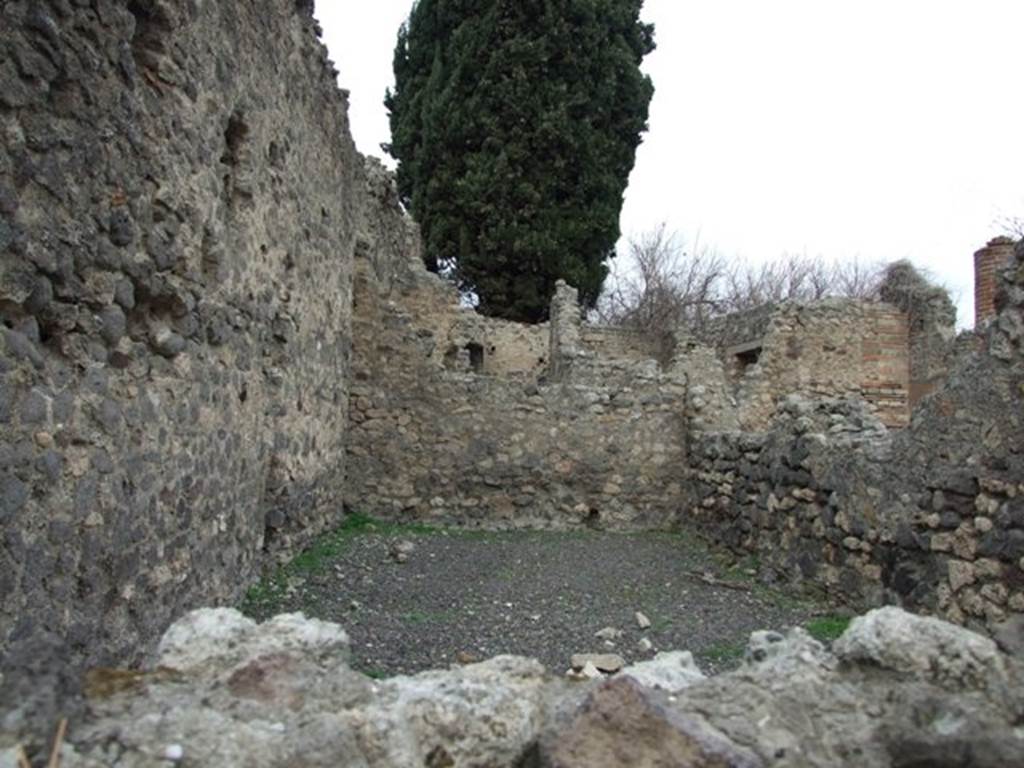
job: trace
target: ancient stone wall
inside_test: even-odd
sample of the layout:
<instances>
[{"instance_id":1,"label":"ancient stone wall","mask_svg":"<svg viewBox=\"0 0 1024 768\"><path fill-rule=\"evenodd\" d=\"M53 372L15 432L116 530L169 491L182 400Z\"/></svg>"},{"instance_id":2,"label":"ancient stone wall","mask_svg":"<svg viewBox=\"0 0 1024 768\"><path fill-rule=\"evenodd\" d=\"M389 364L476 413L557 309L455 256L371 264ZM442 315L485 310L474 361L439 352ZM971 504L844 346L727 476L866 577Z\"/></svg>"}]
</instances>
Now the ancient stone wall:
<instances>
[{"instance_id":1,"label":"ancient stone wall","mask_svg":"<svg viewBox=\"0 0 1024 768\"><path fill-rule=\"evenodd\" d=\"M582 329L581 341L584 348L594 356L611 360L620 360L638 362L656 358L658 350L651 347L649 339L644 335L624 328L587 324Z\"/></svg>"},{"instance_id":2,"label":"ancient stone wall","mask_svg":"<svg viewBox=\"0 0 1024 768\"><path fill-rule=\"evenodd\" d=\"M0 651L5 667L48 673L137 658L172 620L196 604L233 600L256 575L265 552L292 550L338 519L344 481L347 388L349 383L351 263L361 202L362 164L348 135L346 98L340 91L306 3L274 0L257 4L176 0L78 2L13 0L0 7L0 417ZM6 677L4 697L25 693Z\"/></svg>"},{"instance_id":3,"label":"ancient stone wall","mask_svg":"<svg viewBox=\"0 0 1024 768\"><path fill-rule=\"evenodd\" d=\"M921 404L907 430L890 434L857 402L788 399L772 429L762 433L708 433L691 436L690 459L696 483L691 515L710 536L742 553L754 554L785 580L813 582L841 600L867 604L896 600L916 609L937 613L951 620L986 628L1024 610L1024 454L1024 247L1018 246L1015 263L1004 274L999 315L988 329L985 351L960 358L947 383Z\"/></svg>"},{"instance_id":4,"label":"ancient stone wall","mask_svg":"<svg viewBox=\"0 0 1024 768\"><path fill-rule=\"evenodd\" d=\"M488 526L548 526L591 525L665 527L675 521L682 492L677 469L685 457L685 379L660 372L652 360L648 365L599 359L580 346L580 314L573 289L560 288L563 307L553 311L551 326L529 327L482 318L460 306L452 289L413 261L389 295L375 279L371 263L360 258L357 262L355 333L347 503L354 509L382 517ZM550 338L576 338L576 344L555 342L555 355L545 343ZM499 366L491 362L504 341L506 352ZM525 365L512 364L513 351ZM559 377L550 373L563 360Z\"/></svg>"},{"instance_id":5,"label":"ancient stone wall","mask_svg":"<svg viewBox=\"0 0 1024 768\"><path fill-rule=\"evenodd\" d=\"M829 299L817 302L771 305L714 320L701 338L718 351L737 403L739 422L748 429L764 429L784 397L795 392L810 396L859 396L876 406L884 422L892 426L903 426L909 418L909 341L905 315L888 304L841 299Z\"/></svg>"},{"instance_id":6,"label":"ancient stone wall","mask_svg":"<svg viewBox=\"0 0 1024 768\"><path fill-rule=\"evenodd\" d=\"M933 284L908 261L894 262L888 267L879 291L882 300L900 309L903 314L907 328L906 339L909 349L909 382L908 401L911 411L929 394L945 383L959 350L956 335L956 309L947 290Z\"/></svg>"}]
</instances>

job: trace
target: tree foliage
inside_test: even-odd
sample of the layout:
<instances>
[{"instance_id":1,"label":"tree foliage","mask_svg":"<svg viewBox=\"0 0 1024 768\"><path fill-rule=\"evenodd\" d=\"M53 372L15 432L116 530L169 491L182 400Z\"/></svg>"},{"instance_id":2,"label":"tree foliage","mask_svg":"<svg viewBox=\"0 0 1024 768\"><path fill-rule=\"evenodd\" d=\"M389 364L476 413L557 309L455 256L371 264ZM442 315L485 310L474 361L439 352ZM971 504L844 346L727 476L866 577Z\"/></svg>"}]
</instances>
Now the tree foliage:
<instances>
[{"instance_id":1,"label":"tree foliage","mask_svg":"<svg viewBox=\"0 0 1024 768\"><path fill-rule=\"evenodd\" d=\"M394 60L395 88L386 95L392 130L391 154L398 160L398 192L423 229L427 268L453 276L462 290L476 294L482 313L523 321L544 320L556 280L562 278L579 288L582 300L591 307L598 299L619 234L618 219L628 178L647 118L653 85L639 69L643 57L653 49L653 28L638 21L642 0L418 0L399 34Z\"/></svg>"}]
</instances>

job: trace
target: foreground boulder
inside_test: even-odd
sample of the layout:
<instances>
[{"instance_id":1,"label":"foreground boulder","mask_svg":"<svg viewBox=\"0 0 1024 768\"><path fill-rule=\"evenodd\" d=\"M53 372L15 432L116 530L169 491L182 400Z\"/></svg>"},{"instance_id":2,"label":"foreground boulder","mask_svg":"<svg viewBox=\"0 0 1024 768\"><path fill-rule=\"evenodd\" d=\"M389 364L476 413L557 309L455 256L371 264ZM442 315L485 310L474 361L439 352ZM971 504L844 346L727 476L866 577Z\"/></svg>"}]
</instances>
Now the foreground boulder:
<instances>
[{"instance_id":1,"label":"foreground boulder","mask_svg":"<svg viewBox=\"0 0 1024 768\"><path fill-rule=\"evenodd\" d=\"M60 763L67 768L117 765L132 768L174 765L427 767L504 766L567 768L628 765L742 768L765 766L1024 766L1024 676L1019 663L1003 653L994 642L953 625L886 607L855 620L830 651L799 628L786 634L755 633L741 669L706 679L686 653L664 654L604 680L574 683L549 674L534 660L508 656L473 665L375 681L348 667L348 639L341 627L292 614L258 625L231 609L203 610L187 615L166 633L151 672L94 671L88 680L88 717L71 725ZM13 760L14 750L0 751L0 765Z\"/></svg>"}]
</instances>

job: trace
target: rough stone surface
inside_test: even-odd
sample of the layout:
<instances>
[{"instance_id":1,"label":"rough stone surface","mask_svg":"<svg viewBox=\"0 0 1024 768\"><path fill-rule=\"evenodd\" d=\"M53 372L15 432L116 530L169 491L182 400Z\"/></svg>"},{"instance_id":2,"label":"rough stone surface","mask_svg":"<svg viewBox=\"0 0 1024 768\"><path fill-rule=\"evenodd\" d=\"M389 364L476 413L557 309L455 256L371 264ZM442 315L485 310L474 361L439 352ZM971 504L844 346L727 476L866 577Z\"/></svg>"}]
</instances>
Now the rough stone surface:
<instances>
[{"instance_id":1,"label":"rough stone surface","mask_svg":"<svg viewBox=\"0 0 1024 768\"><path fill-rule=\"evenodd\" d=\"M573 721L548 747L548 758L553 768L612 768L616 766L691 766L695 768L759 768L764 764L751 753L739 749L706 723L661 706L631 677L621 677L606 683L591 695Z\"/></svg>"},{"instance_id":2,"label":"rough stone surface","mask_svg":"<svg viewBox=\"0 0 1024 768\"><path fill-rule=\"evenodd\" d=\"M903 426L909 418L910 364L910 339L906 317L896 306L846 299L832 299L818 302L771 305L715 319L699 339L715 348L725 372L728 389L734 394L736 416L740 425L747 429L765 429L783 397L796 393L809 397L861 397L877 406L884 422L891 426Z\"/></svg>"},{"instance_id":3,"label":"rough stone surface","mask_svg":"<svg viewBox=\"0 0 1024 768\"><path fill-rule=\"evenodd\" d=\"M197 611L173 625L162 641L155 671L133 677L108 671L94 674L87 689L94 720L76 731L75 748L66 752L64 766L110 765L143 766L158 764L169 748L179 747L187 761L202 765L239 766L332 765L375 766L514 765L539 734L543 718L544 669L535 661L506 656L445 672L430 672L376 682L347 668L347 636L340 627L293 615L280 616L259 626L232 610ZM121 717L130 717L133 723L126 729Z\"/></svg>"},{"instance_id":4,"label":"rough stone surface","mask_svg":"<svg viewBox=\"0 0 1024 768\"><path fill-rule=\"evenodd\" d=\"M659 652L654 659L634 664L621 671L621 675L631 678L646 688L656 688L671 694L678 693L687 687L706 678L694 661L693 655L688 651Z\"/></svg>"},{"instance_id":5,"label":"rough stone surface","mask_svg":"<svg viewBox=\"0 0 1024 768\"><path fill-rule=\"evenodd\" d=\"M886 431L860 401L789 397L766 432L755 433L691 431L688 454L692 482L691 518L715 540L741 553L755 553L781 580L814 582L840 601L864 605L894 602L977 628L990 628L1020 613L1022 582L1018 565L1024 534L1018 509L1024 475L1024 458L1016 446L1024 444L1024 273L1024 245L1002 275L1000 314L986 329L985 348L958 356L946 382L920 403L907 430Z\"/></svg>"},{"instance_id":6,"label":"rough stone surface","mask_svg":"<svg viewBox=\"0 0 1024 768\"><path fill-rule=\"evenodd\" d=\"M993 693L1007 681L1006 659L992 639L959 631L952 625L934 618L914 616L891 607L877 610L854 620L841 638L834 645L834 653L843 662L878 667L953 690L983 690Z\"/></svg>"},{"instance_id":7,"label":"rough stone surface","mask_svg":"<svg viewBox=\"0 0 1024 768\"><path fill-rule=\"evenodd\" d=\"M172 620L198 604L235 600L269 555L293 552L338 518L343 480L349 374L352 261L358 231L390 213L368 213L363 164L348 134L347 107L307 6L286 0L251 5L209 2L43 2L16 0L0 8L0 281L0 453L0 668L0 709L57 684L54 678L15 679L46 649L53 668L118 663L141 658Z\"/></svg>"},{"instance_id":8,"label":"rough stone surface","mask_svg":"<svg viewBox=\"0 0 1024 768\"><path fill-rule=\"evenodd\" d=\"M574 683L549 675L533 660L507 656L463 667L374 682L347 667L343 630L291 614L258 626L229 611L203 611L182 619L165 636L161 665L150 672L104 672L91 675L87 717L73 727L61 758L64 766L158 766L174 755L189 764L235 766L492 766L576 766L651 765L819 767L854 764L868 768L920 765L1011 766L1024 755L1024 738L1016 724L1024 713L1021 667L991 648L989 641L961 628L887 608L857 620L840 642L847 650L836 657L798 628L785 637L754 636L743 668L721 677L702 678L687 653L665 654L608 680ZM963 659L984 659L984 674L936 674L911 662L923 631L929 659L944 669L962 668ZM772 653L755 653L768 642Z\"/></svg>"},{"instance_id":9,"label":"rough stone surface","mask_svg":"<svg viewBox=\"0 0 1024 768\"><path fill-rule=\"evenodd\" d=\"M357 261L355 330L354 383L351 389L351 437L348 443L348 505L369 514L406 520L451 522L484 527L522 526L561 528L577 526L665 528L673 523L682 499L679 468L686 460L685 374L623 351L624 345L588 346L581 341L581 318L570 288L554 298L551 325L534 329L478 316L459 306L452 289L401 250L386 254L371 250ZM395 197L382 198L397 209Z\"/></svg>"}]
</instances>

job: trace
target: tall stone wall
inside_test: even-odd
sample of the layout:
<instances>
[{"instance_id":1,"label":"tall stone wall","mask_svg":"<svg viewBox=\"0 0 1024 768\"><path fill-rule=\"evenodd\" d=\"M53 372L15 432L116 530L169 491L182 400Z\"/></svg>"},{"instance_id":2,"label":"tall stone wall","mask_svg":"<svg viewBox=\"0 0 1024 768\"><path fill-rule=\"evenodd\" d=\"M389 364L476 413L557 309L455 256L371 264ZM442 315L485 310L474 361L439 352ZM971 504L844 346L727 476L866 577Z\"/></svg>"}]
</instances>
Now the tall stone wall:
<instances>
[{"instance_id":1,"label":"tall stone wall","mask_svg":"<svg viewBox=\"0 0 1024 768\"><path fill-rule=\"evenodd\" d=\"M762 433L710 432L692 437L689 454L695 482L691 515L710 536L742 553L755 555L782 579L815 583L839 599L867 604L894 601L983 629L1024 612L1024 417L1024 246L1018 246L1014 263L1004 272L998 314L988 329L985 350L961 357L946 383L919 406L908 429L892 434L857 402L788 399L772 429Z\"/></svg>"},{"instance_id":2,"label":"tall stone wall","mask_svg":"<svg viewBox=\"0 0 1024 768\"><path fill-rule=\"evenodd\" d=\"M0 650L5 666L43 673L138 658L173 618L192 606L235 599L257 572L265 552L292 550L338 519L343 488L349 372L352 256L361 204L362 164L348 135L346 106L306 3L283 0L251 3L156 0L145 2L13 0L0 7L0 427ZM24 694L7 676L4 697Z\"/></svg>"},{"instance_id":3,"label":"tall stone wall","mask_svg":"<svg viewBox=\"0 0 1024 768\"><path fill-rule=\"evenodd\" d=\"M583 524L623 527L666 527L675 521L683 495L677 468L685 457L685 378L659 371L656 364L599 359L580 345L580 314L574 291L563 285L555 302L550 326L531 327L485 319L460 306L452 289L413 261L390 294L375 278L372 264L360 258L357 262L355 333L352 392L348 504L358 510L383 517L489 526L565 527ZM472 343L485 356L476 362L464 349ZM505 357L493 363L493 349L505 344ZM542 345L550 333L554 346ZM524 364L512 364L514 352ZM443 349L458 353L454 360Z\"/></svg>"}]
</instances>

